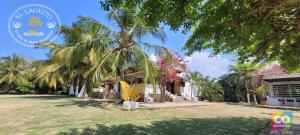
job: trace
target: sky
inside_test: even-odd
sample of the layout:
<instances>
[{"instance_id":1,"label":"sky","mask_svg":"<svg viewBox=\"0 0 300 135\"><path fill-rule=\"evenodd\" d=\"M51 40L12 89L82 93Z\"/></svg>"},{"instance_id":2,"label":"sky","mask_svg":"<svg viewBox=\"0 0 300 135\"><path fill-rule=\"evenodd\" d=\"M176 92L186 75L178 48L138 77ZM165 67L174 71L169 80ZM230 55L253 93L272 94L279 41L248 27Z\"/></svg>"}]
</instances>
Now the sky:
<instances>
[{"instance_id":1,"label":"sky","mask_svg":"<svg viewBox=\"0 0 300 135\"><path fill-rule=\"evenodd\" d=\"M49 7L55 11L61 19L62 25L70 25L76 20L78 15L86 16L91 17L108 26L114 29L116 28L116 25L111 21L107 19L107 12L103 11L100 7L99 0L0 0L0 40L1 38L0 47L0 57L8 56L14 53L22 55L30 58L37 59L45 59L48 57L46 55L48 51L47 49L40 49L28 47L19 44L13 40L9 33L8 28L8 24L9 18L13 12L21 6L28 4L40 4L45 5ZM201 52L197 52L190 56L185 56L183 51L181 49L191 33L183 34L179 31L175 32L170 30L168 26L162 25L167 36L166 42L162 43L161 41L149 38L150 42L163 45L165 47L178 52L185 57L189 61L188 66L191 71L198 71L204 75L213 78L219 77L224 74L229 73L228 66L234 64L234 57L231 55L226 55L222 54L214 57L210 57L210 51L206 50ZM60 37L55 41L61 42Z\"/></svg>"}]
</instances>

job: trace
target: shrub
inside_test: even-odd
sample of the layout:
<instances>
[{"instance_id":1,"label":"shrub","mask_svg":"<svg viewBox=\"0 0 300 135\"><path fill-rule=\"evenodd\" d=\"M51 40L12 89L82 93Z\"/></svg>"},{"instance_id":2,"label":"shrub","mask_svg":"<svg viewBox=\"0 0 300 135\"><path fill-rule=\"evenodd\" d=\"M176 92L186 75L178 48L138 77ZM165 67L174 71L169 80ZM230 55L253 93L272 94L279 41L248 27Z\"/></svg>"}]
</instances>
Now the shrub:
<instances>
[{"instance_id":1,"label":"shrub","mask_svg":"<svg viewBox=\"0 0 300 135\"><path fill-rule=\"evenodd\" d=\"M259 87L255 90L256 95L258 96L259 100L265 100L265 94L267 89L265 85L263 85Z\"/></svg>"},{"instance_id":2,"label":"shrub","mask_svg":"<svg viewBox=\"0 0 300 135\"><path fill-rule=\"evenodd\" d=\"M246 88L243 82L245 79L249 79L245 77L244 78L242 77L237 73L232 73L230 74L229 74L222 76L218 82L219 82L224 90L224 101L229 102L235 102L246 101Z\"/></svg>"},{"instance_id":3,"label":"shrub","mask_svg":"<svg viewBox=\"0 0 300 135\"><path fill-rule=\"evenodd\" d=\"M34 93L35 91L34 92L35 86L35 84L31 82L23 82L25 83L21 83L17 85L16 89L22 92L23 93Z\"/></svg>"}]
</instances>

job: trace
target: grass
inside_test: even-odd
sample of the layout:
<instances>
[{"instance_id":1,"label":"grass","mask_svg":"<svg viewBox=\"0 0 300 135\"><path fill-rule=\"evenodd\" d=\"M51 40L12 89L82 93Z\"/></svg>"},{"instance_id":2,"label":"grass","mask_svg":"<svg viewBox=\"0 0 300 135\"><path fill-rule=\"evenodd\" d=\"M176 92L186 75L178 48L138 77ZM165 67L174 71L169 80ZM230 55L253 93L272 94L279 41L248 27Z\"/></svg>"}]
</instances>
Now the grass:
<instances>
[{"instance_id":1,"label":"grass","mask_svg":"<svg viewBox=\"0 0 300 135\"><path fill-rule=\"evenodd\" d=\"M158 134L168 134L172 135L177 134L195 134L200 135L213 134L222 135L226 134L233 135L246 135L257 134L265 127L267 123L271 121L271 116L272 112L281 110L261 108L247 107L222 103L211 104L207 106L203 106L183 108L167 109L126 111L121 109L121 107L116 105L102 105L98 103L63 96L41 95L0 95L0 134L59 134L63 135L108 134L116 135L121 134L145 134L149 135ZM295 118L294 122L300 122L299 118Z\"/></svg>"}]
</instances>

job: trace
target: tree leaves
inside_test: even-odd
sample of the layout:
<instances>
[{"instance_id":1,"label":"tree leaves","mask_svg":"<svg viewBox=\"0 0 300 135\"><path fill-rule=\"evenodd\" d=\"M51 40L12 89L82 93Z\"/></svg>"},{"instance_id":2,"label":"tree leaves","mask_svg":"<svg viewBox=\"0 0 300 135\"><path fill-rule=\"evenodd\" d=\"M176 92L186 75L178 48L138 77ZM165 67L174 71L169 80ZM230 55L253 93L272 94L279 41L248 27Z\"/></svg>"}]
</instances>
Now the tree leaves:
<instances>
[{"instance_id":1,"label":"tree leaves","mask_svg":"<svg viewBox=\"0 0 300 135\"><path fill-rule=\"evenodd\" d=\"M172 30L177 30L180 28L184 28L183 32L192 31L192 34L186 43L183 49L190 55L195 52L210 48L212 48L213 54L226 53L236 54L239 63L243 63L252 60L257 63L265 63L275 61L279 61L283 66L291 71L299 70L300 64L300 15L300 0L294 0L220 0L146 0L137 1L133 0L126 0L122 1L116 0L107 0L101 3L105 10L116 9L120 9L128 11L135 10L137 5L141 10L141 17L149 26L158 27L160 23L164 23L170 26Z\"/></svg>"},{"instance_id":2,"label":"tree leaves","mask_svg":"<svg viewBox=\"0 0 300 135\"><path fill-rule=\"evenodd\" d=\"M12 56L6 57L2 57L0 61L0 85L1 83L14 84L18 84L22 83L27 82L26 73L27 70L26 69L27 64L24 58L21 57L15 54Z\"/></svg>"}]
</instances>

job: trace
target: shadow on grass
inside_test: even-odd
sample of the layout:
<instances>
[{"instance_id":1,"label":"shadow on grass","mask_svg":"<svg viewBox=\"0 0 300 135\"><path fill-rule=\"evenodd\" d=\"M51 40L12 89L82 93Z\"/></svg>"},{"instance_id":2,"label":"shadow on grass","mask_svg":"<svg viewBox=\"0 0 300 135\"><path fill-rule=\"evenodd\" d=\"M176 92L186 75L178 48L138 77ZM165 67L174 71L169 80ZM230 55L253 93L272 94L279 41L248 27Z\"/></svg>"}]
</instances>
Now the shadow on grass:
<instances>
[{"instance_id":1,"label":"shadow on grass","mask_svg":"<svg viewBox=\"0 0 300 135\"><path fill-rule=\"evenodd\" d=\"M23 96L19 96L11 97L12 98L16 98L29 99L44 100L56 100L70 98L74 98L69 96L63 95L21 95Z\"/></svg>"},{"instance_id":2,"label":"shadow on grass","mask_svg":"<svg viewBox=\"0 0 300 135\"><path fill-rule=\"evenodd\" d=\"M276 106L264 105L256 104L252 104L248 105L250 104L246 104L236 103L226 102L227 105L236 105L246 107L254 107L259 108L274 109L288 110L299 111L300 109L300 107L296 106L283 106L285 105L280 106Z\"/></svg>"},{"instance_id":3,"label":"shadow on grass","mask_svg":"<svg viewBox=\"0 0 300 135\"><path fill-rule=\"evenodd\" d=\"M267 119L250 118L234 117L230 118L210 118L180 119L176 119L163 121L159 121L153 122L148 126L139 126L131 124L116 125L108 126L101 124L95 124L96 128L92 128L88 127L83 129L79 129L75 128L67 132L62 132L58 135L95 135L93 134L100 135L134 135L138 134L149 135L155 135L159 134L164 135L208 135L255 135L260 133L266 127L269 120Z\"/></svg>"},{"instance_id":4,"label":"shadow on grass","mask_svg":"<svg viewBox=\"0 0 300 135\"><path fill-rule=\"evenodd\" d=\"M20 98L24 99L41 100L45 101L50 100L50 101L57 100L61 100L68 99L68 100L61 102L57 102L60 103L53 106L60 107L64 107L76 105L79 107L84 107L82 108L89 107L93 107L100 108L108 110L105 106L107 106L108 105L100 102L94 101L89 100L79 99L75 97L70 96L58 95L25 95L23 96L24 95L20 96L10 97L11 98Z\"/></svg>"},{"instance_id":5,"label":"shadow on grass","mask_svg":"<svg viewBox=\"0 0 300 135\"><path fill-rule=\"evenodd\" d=\"M82 107L84 108L88 107L92 107L104 109L109 110L107 107L108 105L112 105L111 104L107 104L95 101L87 100L72 100L74 101L70 101L70 103L64 103L56 105L55 106L59 107L63 107L77 105L78 107Z\"/></svg>"}]
</instances>

